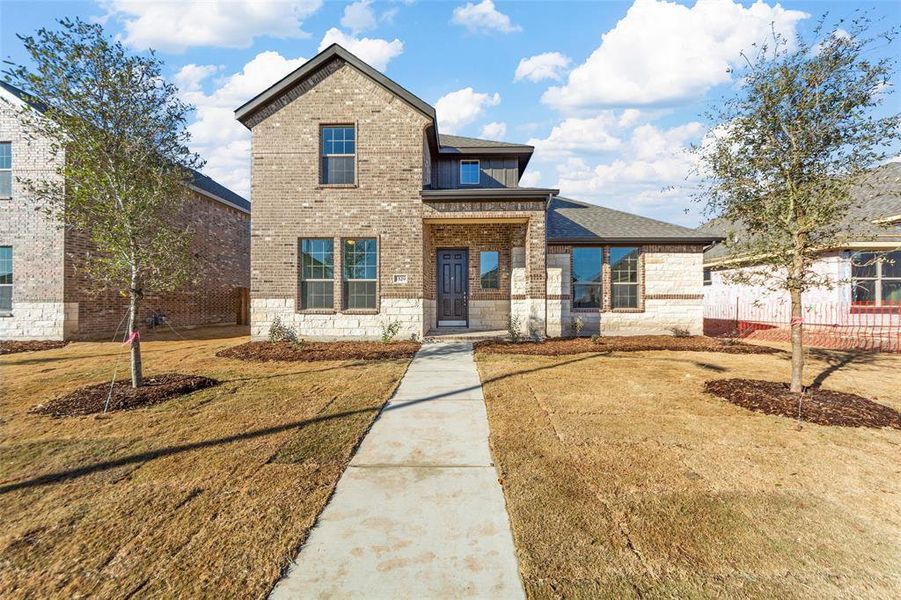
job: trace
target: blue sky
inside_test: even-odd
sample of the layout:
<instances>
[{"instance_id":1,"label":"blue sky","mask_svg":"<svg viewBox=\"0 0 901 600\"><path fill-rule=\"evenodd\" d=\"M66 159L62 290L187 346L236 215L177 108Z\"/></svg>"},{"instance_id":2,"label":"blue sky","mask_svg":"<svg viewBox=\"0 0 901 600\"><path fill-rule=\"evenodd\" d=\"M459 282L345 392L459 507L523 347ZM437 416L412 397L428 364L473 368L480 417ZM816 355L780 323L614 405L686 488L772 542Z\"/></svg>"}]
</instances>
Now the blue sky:
<instances>
[{"instance_id":1,"label":"blue sky","mask_svg":"<svg viewBox=\"0 0 901 600\"><path fill-rule=\"evenodd\" d=\"M686 225L698 223L698 208L689 198L692 186L687 145L702 138L708 126L700 116L706 107L735 87L725 70L739 59L739 51L768 32L771 22L784 33L809 32L817 16L829 11L831 20L851 15L856 8L870 9L880 31L901 24L901 2L735 2L731 0L603 2L527 2L388 0L329 2L314 0L133 1L55 2L0 0L0 52L5 60L26 61L15 34L53 26L56 18L77 16L97 20L136 51L156 48L185 98L198 107L191 126L195 148L207 161L205 172L241 194L249 195L249 133L233 121L232 110L335 40L437 108L440 132L535 144L536 152L523 184L558 187L563 195ZM898 95L890 95L885 110L899 111ZM898 51L898 44L873 50L873 56Z\"/></svg>"}]
</instances>

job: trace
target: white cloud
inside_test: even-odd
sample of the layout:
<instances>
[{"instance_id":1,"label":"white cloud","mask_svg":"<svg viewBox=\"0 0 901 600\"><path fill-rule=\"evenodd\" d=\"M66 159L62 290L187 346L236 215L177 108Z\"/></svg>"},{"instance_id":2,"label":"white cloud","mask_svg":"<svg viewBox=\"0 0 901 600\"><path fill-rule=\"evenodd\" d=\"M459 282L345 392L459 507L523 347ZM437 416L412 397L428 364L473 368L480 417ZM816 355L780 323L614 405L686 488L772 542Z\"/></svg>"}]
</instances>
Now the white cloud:
<instances>
[{"instance_id":1,"label":"white cloud","mask_svg":"<svg viewBox=\"0 0 901 600\"><path fill-rule=\"evenodd\" d=\"M209 65L185 65L174 77L182 98L196 106L195 120L188 128L192 137L192 149L200 154L208 162L202 171L239 194L249 197L250 189L250 132L235 119L233 110L306 62L305 58L288 59L275 52L268 51L259 54L244 66L242 70L216 81L217 88L209 94L203 91L202 84L211 76L222 69Z\"/></svg>"},{"instance_id":2,"label":"white cloud","mask_svg":"<svg viewBox=\"0 0 901 600\"><path fill-rule=\"evenodd\" d=\"M567 68L571 61L570 58L558 52L548 52L525 58L520 60L515 73L514 81L519 81L525 79L535 82L545 79L550 79L559 80L562 76L562 72Z\"/></svg>"},{"instance_id":3,"label":"white cloud","mask_svg":"<svg viewBox=\"0 0 901 600\"><path fill-rule=\"evenodd\" d=\"M689 151L689 144L704 138L704 128L699 122L690 122L670 129L661 129L651 124L645 123L633 128L617 152L606 160L591 164L581 157L572 157L557 166L558 182L553 186L560 188L562 195L595 202L619 209L692 226L694 217L685 214L685 209L693 206L690 195L695 183L690 176L696 160Z\"/></svg>"},{"instance_id":4,"label":"white cloud","mask_svg":"<svg viewBox=\"0 0 901 600\"><path fill-rule=\"evenodd\" d=\"M484 125L479 136L491 140L502 140L506 137L507 128L506 123L502 122L491 122Z\"/></svg>"},{"instance_id":5,"label":"white cloud","mask_svg":"<svg viewBox=\"0 0 901 600\"><path fill-rule=\"evenodd\" d=\"M672 103L699 97L712 87L730 81L728 69L740 60L740 52L771 35L771 26L792 40L796 24L809 15L800 11L786 10L779 5L769 6L761 0L747 8L730 0L699 0L691 7L661 0L637 0L613 29L602 35L601 44L585 62L571 71L565 85L549 88L543 96L542 101L562 111L575 111L606 106L641 105Z\"/></svg>"},{"instance_id":6,"label":"white cloud","mask_svg":"<svg viewBox=\"0 0 901 600\"><path fill-rule=\"evenodd\" d=\"M528 143L536 147L536 152L546 158L563 158L577 155L596 154L619 149L622 144L621 133L633 124L638 117L639 111L629 109L619 114L611 110L605 110L590 118L568 118L556 124L546 138L531 138Z\"/></svg>"},{"instance_id":7,"label":"white cloud","mask_svg":"<svg viewBox=\"0 0 901 600\"><path fill-rule=\"evenodd\" d=\"M404 49L404 43L397 38L392 41L376 38L359 38L351 36L335 28L331 28L324 35L319 46L320 51L334 43L339 44L379 71L385 71L390 61L401 54Z\"/></svg>"},{"instance_id":8,"label":"white cloud","mask_svg":"<svg viewBox=\"0 0 901 600\"><path fill-rule=\"evenodd\" d=\"M530 170L525 172L520 179L519 184L520 187L539 187L541 180L541 172L538 170Z\"/></svg>"},{"instance_id":9,"label":"white cloud","mask_svg":"<svg viewBox=\"0 0 901 600\"><path fill-rule=\"evenodd\" d=\"M361 0L348 5L345 8L340 22L342 26L351 30L355 35L360 32L375 28L377 21L375 13L372 7L372 0Z\"/></svg>"},{"instance_id":10,"label":"white cloud","mask_svg":"<svg viewBox=\"0 0 901 600\"><path fill-rule=\"evenodd\" d=\"M297 38L310 36L301 29L303 21L318 10L323 0L184 0L177 2L122 0L106 0L101 3L107 12L104 19L115 17L124 27L123 39L129 46L140 49L152 48L169 52L180 52L194 46L232 47L250 47L257 36L268 36L280 38Z\"/></svg>"},{"instance_id":11,"label":"white cloud","mask_svg":"<svg viewBox=\"0 0 901 600\"><path fill-rule=\"evenodd\" d=\"M484 0L478 4L469 3L454 9L451 24L465 26L471 33L496 31L504 33L511 33L521 31L521 27L512 23L509 17L496 9L492 0Z\"/></svg>"},{"instance_id":12,"label":"white cloud","mask_svg":"<svg viewBox=\"0 0 901 600\"><path fill-rule=\"evenodd\" d=\"M475 92L470 86L447 94L441 97L435 104L440 130L446 133L454 133L464 126L478 119L484 112L486 108L498 105L501 99L498 93L491 94Z\"/></svg>"}]
</instances>

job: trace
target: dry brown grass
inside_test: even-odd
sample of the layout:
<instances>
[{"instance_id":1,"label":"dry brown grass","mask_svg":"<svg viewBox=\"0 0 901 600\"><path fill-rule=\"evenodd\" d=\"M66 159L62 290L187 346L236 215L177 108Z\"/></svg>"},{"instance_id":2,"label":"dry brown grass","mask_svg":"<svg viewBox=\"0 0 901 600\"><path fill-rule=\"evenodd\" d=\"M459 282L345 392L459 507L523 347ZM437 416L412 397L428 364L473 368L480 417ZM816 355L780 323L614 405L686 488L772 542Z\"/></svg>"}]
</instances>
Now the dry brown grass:
<instances>
[{"instance_id":1,"label":"dry brown grass","mask_svg":"<svg viewBox=\"0 0 901 600\"><path fill-rule=\"evenodd\" d=\"M296 364L250 363L214 357L218 350L247 340L235 330L192 331L193 341L149 341L143 345L147 374L171 371L207 375L223 381L221 385L148 408L113 414L107 418L87 417L54 418L26 413L31 406L83 385L108 379L117 357L121 355L119 377L125 377L126 363L120 344L74 343L62 349L5 356L0 359L0 521L0 587L6 597L200 597L237 598L264 597L307 534L360 439L402 375L409 360L324 362Z\"/></svg>"},{"instance_id":2,"label":"dry brown grass","mask_svg":"<svg viewBox=\"0 0 901 600\"><path fill-rule=\"evenodd\" d=\"M776 379L789 375L788 357L781 355L742 355L657 351L552 357L479 354L477 358L487 400L493 454L500 470L526 590L532 598L661 597L901 597L901 434L898 430L831 427L808 424L799 432L791 419L750 412L703 392L705 380L729 377ZM809 378L819 377L823 387L857 393L897 409L901 408L901 355L856 355L819 351L808 366Z\"/></svg>"}]
</instances>

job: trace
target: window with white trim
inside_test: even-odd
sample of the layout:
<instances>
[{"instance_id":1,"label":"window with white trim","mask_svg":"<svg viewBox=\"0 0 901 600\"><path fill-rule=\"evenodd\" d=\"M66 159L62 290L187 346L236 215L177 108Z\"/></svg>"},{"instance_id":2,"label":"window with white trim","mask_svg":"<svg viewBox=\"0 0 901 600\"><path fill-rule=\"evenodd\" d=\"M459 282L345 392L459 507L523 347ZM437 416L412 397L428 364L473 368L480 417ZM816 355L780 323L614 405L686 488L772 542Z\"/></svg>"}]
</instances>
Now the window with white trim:
<instances>
[{"instance_id":1,"label":"window with white trim","mask_svg":"<svg viewBox=\"0 0 901 600\"><path fill-rule=\"evenodd\" d=\"M852 299L854 304L873 306L901 306L901 251L894 251L889 253L861 252L853 254L851 258L852 282Z\"/></svg>"},{"instance_id":2,"label":"window with white trim","mask_svg":"<svg viewBox=\"0 0 901 600\"><path fill-rule=\"evenodd\" d=\"M612 309L623 308L639 308L639 292L638 263L640 249L636 247L611 247L610 252L611 302Z\"/></svg>"},{"instance_id":3,"label":"window with white trim","mask_svg":"<svg viewBox=\"0 0 901 600\"><path fill-rule=\"evenodd\" d=\"M0 142L0 199L8 199L12 197L12 151L11 142Z\"/></svg>"},{"instance_id":4,"label":"window with white trim","mask_svg":"<svg viewBox=\"0 0 901 600\"><path fill-rule=\"evenodd\" d=\"M377 241L373 238L361 238L359 239L344 239L342 248L343 270L343 305L345 309L377 309Z\"/></svg>"},{"instance_id":5,"label":"window with white trim","mask_svg":"<svg viewBox=\"0 0 901 600\"><path fill-rule=\"evenodd\" d=\"M302 309L334 309L334 264L333 239L302 239L300 242L301 276L300 304Z\"/></svg>"},{"instance_id":6,"label":"window with white trim","mask_svg":"<svg viewBox=\"0 0 901 600\"><path fill-rule=\"evenodd\" d=\"M0 246L0 312L11 312L12 308L13 280L13 271L12 246Z\"/></svg>"},{"instance_id":7,"label":"window with white trim","mask_svg":"<svg viewBox=\"0 0 901 600\"><path fill-rule=\"evenodd\" d=\"M355 127L351 125L341 125L339 126L322 126L321 131L321 158L320 183L328 185L354 184L356 171L355 164Z\"/></svg>"},{"instance_id":8,"label":"window with white trim","mask_svg":"<svg viewBox=\"0 0 901 600\"><path fill-rule=\"evenodd\" d=\"M461 185L478 185L480 182L480 160L461 160L460 165L460 181Z\"/></svg>"}]
</instances>

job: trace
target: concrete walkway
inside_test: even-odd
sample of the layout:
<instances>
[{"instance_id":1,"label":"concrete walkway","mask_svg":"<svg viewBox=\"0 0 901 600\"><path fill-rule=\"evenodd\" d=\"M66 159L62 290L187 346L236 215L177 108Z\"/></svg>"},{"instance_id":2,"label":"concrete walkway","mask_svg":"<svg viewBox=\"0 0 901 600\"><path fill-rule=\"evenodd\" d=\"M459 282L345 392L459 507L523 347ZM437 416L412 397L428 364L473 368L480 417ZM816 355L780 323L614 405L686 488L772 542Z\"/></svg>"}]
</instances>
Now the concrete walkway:
<instances>
[{"instance_id":1,"label":"concrete walkway","mask_svg":"<svg viewBox=\"0 0 901 600\"><path fill-rule=\"evenodd\" d=\"M380 415L337 485L336 491L287 574L274 589L270 598L524 598L504 500L488 445L488 423L481 386L469 343L428 343L417 353L393 398Z\"/></svg>"}]
</instances>

